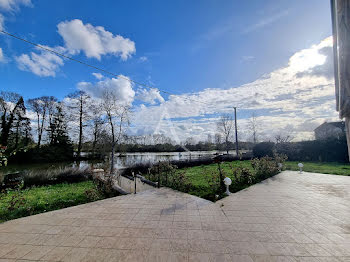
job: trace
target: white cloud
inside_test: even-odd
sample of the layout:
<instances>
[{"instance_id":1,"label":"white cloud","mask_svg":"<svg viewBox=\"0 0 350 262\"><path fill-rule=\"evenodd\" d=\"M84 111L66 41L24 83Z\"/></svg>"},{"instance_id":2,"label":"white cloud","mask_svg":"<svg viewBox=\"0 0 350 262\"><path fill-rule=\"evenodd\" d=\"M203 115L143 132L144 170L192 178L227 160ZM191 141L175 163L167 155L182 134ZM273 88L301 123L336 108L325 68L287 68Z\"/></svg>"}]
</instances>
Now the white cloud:
<instances>
[{"instance_id":1,"label":"white cloud","mask_svg":"<svg viewBox=\"0 0 350 262\"><path fill-rule=\"evenodd\" d=\"M157 101L161 103L162 103L165 101L163 97L161 95L158 89L154 88L150 89L139 89L137 92L137 94L136 99L137 99L150 104L156 104Z\"/></svg>"},{"instance_id":2,"label":"white cloud","mask_svg":"<svg viewBox=\"0 0 350 262\"><path fill-rule=\"evenodd\" d=\"M92 73L92 74L96 79L101 80L104 76L100 73Z\"/></svg>"},{"instance_id":3,"label":"white cloud","mask_svg":"<svg viewBox=\"0 0 350 262\"><path fill-rule=\"evenodd\" d=\"M58 56L50 52L37 48L37 52L32 52L28 55L29 54L23 54L15 58L19 69L24 71L28 71L33 73L37 75L46 77L50 76L54 77L60 66L64 65L63 59ZM57 47L53 50L64 50L60 47Z\"/></svg>"},{"instance_id":4,"label":"white cloud","mask_svg":"<svg viewBox=\"0 0 350 262\"><path fill-rule=\"evenodd\" d=\"M5 62L5 59L2 48L0 48L0 63Z\"/></svg>"},{"instance_id":5,"label":"white cloud","mask_svg":"<svg viewBox=\"0 0 350 262\"><path fill-rule=\"evenodd\" d=\"M0 13L0 30L4 30L4 23L5 19L3 15Z\"/></svg>"},{"instance_id":6,"label":"white cloud","mask_svg":"<svg viewBox=\"0 0 350 262\"><path fill-rule=\"evenodd\" d=\"M285 10L278 13L265 17L256 23L247 27L244 31L244 33L248 33L252 32L276 22L277 21L286 16L289 14L289 10Z\"/></svg>"},{"instance_id":7,"label":"white cloud","mask_svg":"<svg viewBox=\"0 0 350 262\"><path fill-rule=\"evenodd\" d=\"M117 78L108 78L104 80L100 81L96 83L86 82L81 82L77 84L78 89L86 92L93 97L98 99L102 98L103 93L105 90L112 91L116 96L118 100L122 103L130 105L133 101L135 96L135 92L130 81L127 81L128 77L122 75Z\"/></svg>"},{"instance_id":8,"label":"white cloud","mask_svg":"<svg viewBox=\"0 0 350 262\"><path fill-rule=\"evenodd\" d=\"M287 65L266 75L255 81L241 86L227 89L206 89L199 92L172 96L160 105L140 106L135 109L135 124L146 127L148 132L151 130L159 132L170 134L168 120L171 120L171 126L183 140L190 136L204 139L207 134L216 132L215 122L220 113L232 113L232 107L237 105L240 130L242 137L249 138L247 125L249 114L254 111L258 113L265 139L269 139L276 134L288 132L297 140L308 139L313 136L313 128L327 120L337 120L337 114L335 110L334 81L332 77L333 68L326 63L332 59L332 53L324 51L332 47L332 38L330 37L320 43L296 53L291 57ZM205 131L199 129L194 127L202 127ZM178 126L186 127L185 131Z\"/></svg>"},{"instance_id":9,"label":"white cloud","mask_svg":"<svg viewBox=\"0 0 350 262\"><path fill-rule=\"evenodd\" d=\"M32 6L31 0L0 0L0 10L8 13L12 13L12 14L17 11L19 11L20 4L21 5L28 6ZM5 28L5 19L4 15L0 13L0 30L4 30Z\"/></svg>"},{"instance_id":10,"label":"white cloud","mask_svg":"<svg viewBox=\"0 0 350 262\"><path fill-rule=\"evenodd\" d=\"M0 0L0 9L4 10L5 11L17 11L20 5L29 6L31 6L32 5L31 0Z\"/></svg>"},{"instance_id":11,"label":"white cloud","mask_svg":"<svg viewBox=\"0 0 350 262\"><path fill-rule=\"evenodd\" d=\"M80 51L84 52L87 57L93 57L100 60L102 55L111 54L116 56L120 56L123 60L127 60L132 54L136 52L135 43L129 39L118 35L114 35L100 26L94 26L90 24L84 24L79 18L74 20L62 22L58 24L58 32L62 37L68 50L69 50L71 54L79 53Z\"/></svg>"},{"instance_id":12,"label":"white cloud","mask_svg":"<svg viewBox=\"0 0 350 262\"><path fill-rule=\"evenodd\" d=\"M142 62L144 62L148 60L149 59L145 56L142 56L138 59Z\"/></svg>"}]
</instances>

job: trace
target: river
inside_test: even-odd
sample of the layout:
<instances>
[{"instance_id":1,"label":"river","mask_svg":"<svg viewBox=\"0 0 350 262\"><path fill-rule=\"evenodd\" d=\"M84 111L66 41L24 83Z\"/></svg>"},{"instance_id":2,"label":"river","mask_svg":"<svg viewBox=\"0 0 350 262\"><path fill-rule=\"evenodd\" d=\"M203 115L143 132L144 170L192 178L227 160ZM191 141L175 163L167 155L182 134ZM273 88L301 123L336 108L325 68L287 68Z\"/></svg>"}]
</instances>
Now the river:
<instances>
[{"instance_id":1,"label":"river","mask_svg":"<svg viewBox=\"0 0 350 262\"><path fill-rule=\"evenodd\" d=\"M223 154L227 152L221 151L194 151L190 152L146 152L126 153L125 155L121 156L117 153L115 157L115 169L121 169L132 166L138 164L151 164L156 163L160 161L179 161L194 160L204 158L213 157L217 154ZM81 169L91 167L100 168L107 163L100 160L98 161L94 160L92 161L79 161L56 163L27 164L8 165L7 167L1 167L0 172L4 175L9 173L22 172L49 170L63 168L79 168ZM235 155L235 151L230 151L229 154Z\"/></svg>"}]
</instances>

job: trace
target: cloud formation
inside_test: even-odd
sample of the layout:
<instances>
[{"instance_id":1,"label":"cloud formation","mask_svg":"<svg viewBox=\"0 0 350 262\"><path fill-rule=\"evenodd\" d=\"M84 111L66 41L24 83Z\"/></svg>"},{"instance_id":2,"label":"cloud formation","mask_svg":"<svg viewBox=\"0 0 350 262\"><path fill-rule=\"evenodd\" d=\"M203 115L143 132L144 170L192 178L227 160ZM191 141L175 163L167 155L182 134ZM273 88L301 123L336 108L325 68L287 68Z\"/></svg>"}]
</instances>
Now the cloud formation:
<instances>
[{"instance_id":1,"label":"cloud formation","mask_svg":"<svg viewBox=\"0 0 350 262\"><path fill-rule=\"evenodd\" d=\"M183 141L188 135L198 139L205 139L208 134L214 134L216 130L216 122L220 114L233 112L232 106L237 106L239 119L240 135L242 139L250 139L248 124L250 115L255 111L258 115L258 119L261 124L260 129L262 138L271 139L275 134L288 133L298 140L310 139L313 135L313 129L326 120L337 120L337 114L335 107L333 71L333 67L328 65L326 61L332 61L332 38L329 37L318 44L295 53L289 60L287 65L276 70L250 83L237 87L226 89L206 89L200 92L169 96L168 100L158 105L140 106L135 109L135 124L149 133L156 130L161 133L170 133L169 126L177 132Z\"/></svg>"},{"instance_id":2,"label":"cloud formation","mask_svg":"<svg viewBox=\"0 0 350 262\"><path fill-rule=\"evenodd\" d=\"M28 71L33 73L36 75L43 77L47 77L51 76L52 77L56 76L56 73L60 66L64 65L63 59L58 56L50 52L37 48L37 52L32 52L28 55L29 54L23 54L15 58L16 62L17 62L18 68L24 71ZM52 49L60 50L63 48L57 47Z\"/></svg>"},{"instance_id":3,"label":"cloud formation","mask_svg":"<svg viewBox=\"0 0 350 262\"><path fill-rule=\"evenodd\" d=\"M116 78L107 78L104 80L99 81L95 83L87 82L79 82L77 86L79 90L85 91L94 98L101 99L103 95L104 91L111 91L122 104L131 105L134 100L135 95L135 91L134 91L131 83L126 76L121 75L120 77Z\"/></svg>"},{"instance_id":4,"label":"cloud formation","mask_svg":"<svg viewBox=\"0 0 350 262\"><path fill-rule=\"evenodd\" d=\"M5 59L2 48L0 48L0 62L4 62L5 60Z\"/></svg>"},{"instance_id":5,"label":"cloud formation","mask_svg":"<svg viewBox=\"0 0 350 262\"><path fill-rule=\"evenodd\" d=\"M100 26L95 27L90 24L85 24L80 20L76 19L74 20L62 22L58 24L58 32L62 37L66 45L52 48L42 45L45 47L68 56L76 55L81 52L84 52L87 57L93 57L100 60L102 55L113 54L111 55L120 56L122 60L126 60L136 51L134 42L119 35L115 36ZM64 60L59 56L36 47L36 51L29 54L23 54L15 58L19 69L22 70L31 72L42 77L55 76L60 67L64 65ZM98 73L92 73L98 79L102 79L102 75ZM1 15L0 17L0 27L1 25Z\"/></svg>"},{"instance_id":6,"label":"cloud formation","mask_svg":"<svg viewBox=\"0 0 350 262\"><path fill-rule=\"evenodd\" d=\"M269 16L262 19L256 23L247 27L244 31L244 33L248 33L252 32L276 22L277 21L286 16L289 14L289 10L285 10L280 12Z\"/></svg>"},{"instance_id":7,"label":"cloud formation","mask_svg":"<svg viewBox=\"0 0 350 262\"><path fill-rule=\"evenodd\" d=\"M5 20L4 16L0 13L0 30L4 30L4 24Z\"/></svg>"},{"instance_id":8,"label":"cloud formation","mask_svg":"<svg viewBox=\"0 0 350 262\"><path fill-rule=\"evenodd\" d=\"M92 73L92 74L96 79L101 80L104 76L100 73Z\"/></svg>"},{"instance_id":9,"label":"cloud formation","mask_svg":"<svg viewBox=\"0 0 350 262\"><path fill-rule=\"evenodd\" d=\"M101 26L94 26L90 24L84 24L80 19L74 19L74 20L62 22L58 24L58 32L64 40L66 47L72 55L80 52L84 52L86 56L90 58L92 57L100 60L102 55L111 54L116 56L120 56L122 60L127 60L132 54L136 52L135 43L129 39L118 35L114 36L111 32L107 31Z\"/></svg>"},{"instance_id":10,"label":"cloud formation","mask_svg":"<svg viewBox=\"0 0 350 262\"><path fill-rule=\"evenodd\" d=\"M6 11L16 11L18 10L20 5L29 6L31 6L32 5L31 0L0 0L0 9Z\"/></svg>"},{"instance_id":11,"label":"cloud formation","mask_svg":"<svg viewBox=\"0 0 350 262\"><path fill-rule=\"evenodd\" d=\"M146 103L153 105L157 103L157 100L159 103L163 103L165 101L163 97L161 95L158 89L154 88L150 89L139 89L137 92L137 94L136 99L140 100Z\"/></svg>"}]
</instances>

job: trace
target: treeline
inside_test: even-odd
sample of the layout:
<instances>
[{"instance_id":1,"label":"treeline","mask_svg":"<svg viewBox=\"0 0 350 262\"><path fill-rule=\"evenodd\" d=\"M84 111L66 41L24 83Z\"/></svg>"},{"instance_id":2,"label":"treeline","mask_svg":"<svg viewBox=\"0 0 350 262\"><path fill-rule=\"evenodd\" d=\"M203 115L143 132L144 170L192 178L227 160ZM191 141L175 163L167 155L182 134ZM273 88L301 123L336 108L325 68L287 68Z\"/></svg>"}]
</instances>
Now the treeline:
<instances>
[{"instance_id":1,"label":"treeline","mask_svg":"<svg viewBox=\"0 0 350 262\"><path fill-rule=\"evenodd\" d=\"M133 152L184 152L188 150L191 151L215 151L213 150L222 151L226 151L226 144L225 142L218 144L211 143L199 141L198 143L190 144L182 143L184 144L178 144L166 142L164 143L150 144L128 143L123 142L116 148L116 152L123 153L128 152L132 153ZM254 145L252 142L239 142L239 150L252 150ZM104 146L103 143L99 143L96 148L97 148L96 152L109 152L111 148L110 144L106 143ZM92 142L88 142L83 144L83 148L84 152L92 152ZM229 150L235 150L235 143L229 142Z\"/></svg>"},{"instance_id":2,"label":"treeline","mask_svg":"<svg viewBox=\"0 0 350 262\"><path fill-rule=\"evenodd\" d=\"M105 90L98 99L93 98L83 91L73 92L60 101L55 96L43 96L26 100L19 94L11 92L0 91L0 134L1 158L5 155L9 162L23 163L28 162L51 162L96 157L110 156L112 166L114 152L180 152L188 150L193 151L222 150L231 150L235 149L235 144L226 139L220 134L216 134L213 138L209 135L207 141L199 142L190 137L185 142L178 144L163 134L153 134L138 136L128 136L127 131L130 124L130 107L126 105L111 91ZM239 144L240 149L252 149L253 143L243 142ZM89 154L82 154L83 150Z\"/></svg>"},{"instance_id":3,"label":"treeline","mask_svg":"<svg viewBox=\"0 0 350 262\"><path fill-rule=\"evenodd\" d=\"M37 162L50 160L57 161L71 159L73 155L73 145L67 133L67 125L66 116L64 108L64 104L52 96L48 96L32 99L25 101L21 95L11 92L0 92L0 114L1 118L0 135L1 146L5 149L5 154L10 162ZM35 114L37 130L37 142L35 143L33 138L32 121L28 115L28 109L30 109L32 114ZM41 145L44 135L46 141L45 145Z\"/></svg>"}]
</instances>

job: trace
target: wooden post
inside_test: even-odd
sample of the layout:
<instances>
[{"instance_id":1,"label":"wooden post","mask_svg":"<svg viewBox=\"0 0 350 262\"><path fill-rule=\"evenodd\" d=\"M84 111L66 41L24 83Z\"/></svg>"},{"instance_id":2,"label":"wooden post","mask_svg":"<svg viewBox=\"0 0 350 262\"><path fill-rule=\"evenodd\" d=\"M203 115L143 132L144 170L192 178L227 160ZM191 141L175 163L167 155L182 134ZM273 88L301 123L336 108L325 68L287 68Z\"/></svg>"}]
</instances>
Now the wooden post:
<instances>
[{"instance_id":1,"label":"wooden post","mask_svg":"<svg viewBox=\"0 0 350 262\"><path fill-rule=\"evenodd\" d=\"M340 119L345 118L346 132L349 156L350 161L350 31L349 27L350 23L350 0L331 0L331 4L333 37L334 65L336 92L336 104Z\"/></svg>"}]
</instances>

